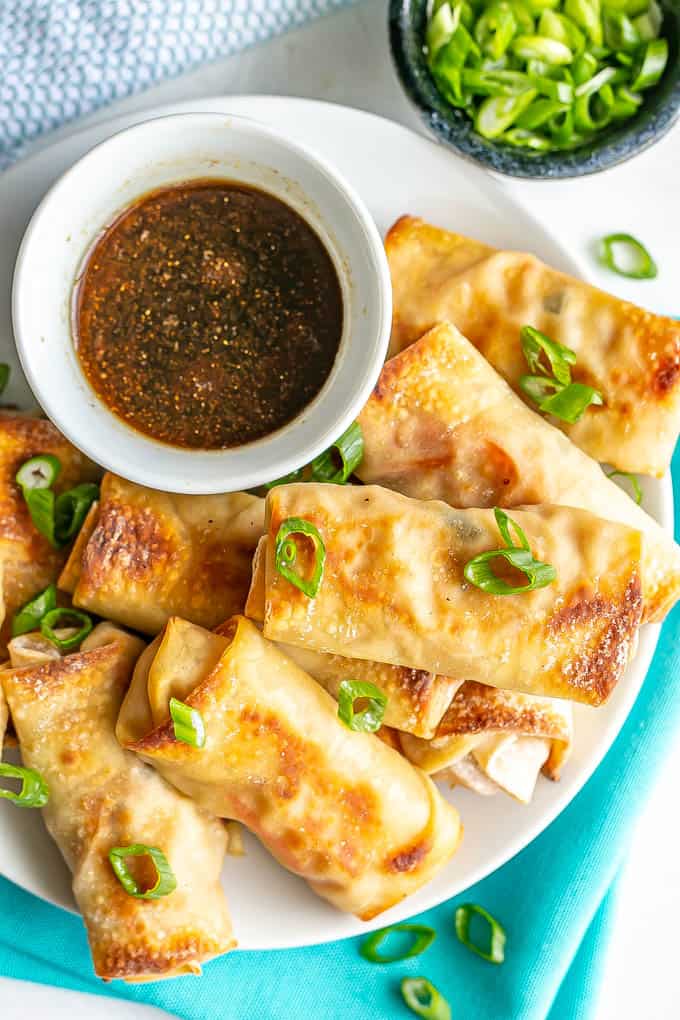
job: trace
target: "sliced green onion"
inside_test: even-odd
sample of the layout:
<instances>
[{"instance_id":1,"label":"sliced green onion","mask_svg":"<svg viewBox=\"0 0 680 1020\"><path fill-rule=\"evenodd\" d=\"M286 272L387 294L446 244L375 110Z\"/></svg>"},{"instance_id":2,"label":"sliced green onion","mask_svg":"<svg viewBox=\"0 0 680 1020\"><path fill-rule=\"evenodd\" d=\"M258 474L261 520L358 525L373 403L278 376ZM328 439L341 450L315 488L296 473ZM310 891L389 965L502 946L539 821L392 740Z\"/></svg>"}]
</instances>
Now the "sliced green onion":
<instances>
[{"instance_id":1,"label":"sliced green onion","mask_svg":"<svg viewBox=\"0 0 680 1020\"><path fill-rule=\"evenodd\" d=\"M6 388L9 381L10 375L10 366L6 363L0 363L0 396Z\"/></svg>"},{"instance_id":2,"label":"sliced green onion","mask_svg":"<svg viewBox=\"0 0 680 1020\"><path fill-rule=\"evenodd\" d=\"M16 481L23 490L46 489L51 488L61 471L61 462L56 456L49 454L43 454L31 458L22 464L16 475Z\"/></svg>"},{"instance_id":3,"label":"sliced green onion","mask_svg":"<svg viewBox=\"0 0 680 1020\"><path fill-rule=\"evenodd\" d=\"M174 735L177 740L198 749L204 747L206 738L204 721L200 712L178 699L171 697L169 703L170 715L173 723Z\"/></svg>"},{"instance_id":4,"label":"sliced green onion","mask_svg":"<svg viewBox=\"0 0 680 1020\"><path fill-rule=\"evenodd\" d=\"M524 93L510 96L495 96L487 98L480 106L475 119L475 127L479 134L486 138L497 138L510 128L521 114L529 105L536 96L536 89L527 89Z\"/></svg>"},{"instance_id":5,"label":"sliced green onion","mask_svg":"<svg viewBox=\"0 0 680 1020\"><path fill-rule=\"evenodd\" d=\"M546 98L539 98L532 102L530 105L517 120L517 128L532 131L546 123L549 119L557 113L562 112L565 108L562 104L555 100Z\"/></svg>"},{"instance_id":6,"label":"sliced green onion","mask_svg":"<svg viewBox=\"0 0 680 1020\"><path fill-rule=\"evenodd\" d=\"M581 53L585 49L586 41L584 34L573 20L561 14L551 10L546 10L542 13L539 23L539 34L556 40L563 43L575 54Z\"/></svg>"},{"instance_id":7,"label":"sliced green onion","mask_svg":"<svg viewBox=\"0 0 680 1020\"><path fill-rule=\"evenodd\" d=\"M372 733L377 731L382 724L388 699L386 695L375 685L369 682L345 679L340 684L338 694L338 717L348 728L355 731ZM368 704L361 712L355 713L354 704L357 700L368 700Z\"/></svg>"},{"instance_id":8,"label":"sliced green onion","mask_svg":"<svg viewBox=\"0 0 680 1020\"><path fill-rule=\"evenodd\" d=\"M570 144L574 137L574 128L573 113L571 109L566 109L556 113L549 119L546 126L548 131L556 145L560 147L566 146Z\"/></svg>"},{"instance_id":9,"label":"sliced green onion","mask_svg":"<svg viewBox=\"0 0 680 1020\"><path fill-rule=\"evenodd\" d=\"M506 512L499 508L495 508L494 513L498 528L506 544L510 548L522 548L528 551L530 550L529 542L522 528ZM518 546L512 538L510 532L511 526L519 543Z\"/></svg>"},{"instance_id":10,"label":"sliced green onion","mask_svg":"<svg viewBox=\"0 0 680 1020\"><path fill-rule=\"evenodd\" d=\"M526 34L534 34L535 25L533 15L529 6L524 0L507 0L517 23L519 32Z\"/></svg>"},{"instance_id":11,"label":"sliced green onion","mask_svg":"<svg viewBox=\"0 0 680 1020\"><path fill-rule=\"evenodd\" d=\"M575 129L582 132L593 132L601 129L613 120L614 94L610 85L606 84L598 92L580 96L575 101L573 112Z\"/></svg>"},{"instance_id":12,"label":"sliced green onion","mask_svg":"<svg viewBox=\"0 0 680 1020\"><path fill-rule=\"evenodd\" d=\"M42 808L49 801L49 788L42 776L35 770L6 763L0 763L0 778L16 779L21 781L21 790L17 793L0 787L0 798L8 800L18 807L31 808Z\"/></svg>"},{"instance_id":13,"label":"sliced green onion","mask_svg":"<svg viewBox=\"0 0 680 1020\"><path fill-rule=\"evenodd\" d=\"M549 396L556 392L562 387L557 381L544 376L528 375L522 375L519 380L519 385L522 391L533 401L539 405Z\"/></svg>"},{"instance_id":14,"label":"sliced green onion","mask_svg":"<svg viewBox=\"0 0 680 1020\"><path fill-rule=\"evenodd\" d=\"M525 60L534 59L539 59L553 65L565 65L571 63L574 56L569 47L557 40L537 35L519 35L513 41L511 47L512 52L518 57Z\"/></svg>"},{"instance_id":15,"label":"sliced green onion","mask_svg":"<svg viewBox=\"0 0 680 1020\"><path fill-rule=\"evenodd\" d=\"M489 594L500 595L513 595L535 590L548 586L556 579L557 573L553 566L534 559L530 551L518 548L503 548L479 554L465 564L464 575L469 583ZM500 557L527 577L527 584L518 586L512 585L496 575L492 569L491 563Z\"/></svg>"},{"instance_id":16,"label":"sliced green onion","mask_svg":"<svg viewBox=\"0 0 680 1020\"><path fill-rule=\"evenodd\" d=\"M592 53L586 51L577 57L572 67L572 72L575 85L579 86L593 77L597 71L598 67L598 61Z\"/></svg>"},{"instance_id":17,"label":"sliced green onion","mask_svg":"<svg viewBox=\"0 0 680 1020\"><path fill-rule=\"evenodd\" d=\"M633 24L643 42L648 42L656 39L659 35L663 21L663 12L656 0L651 0L649 8L633 19Z\"/></svg>"},{"instance_id":18,"label":"sliced green onion","mask_svg":"<svg viewBox=\"0 0 680 1020\"><path fill-rule=\"evenodd\" d=\"M600 261L610 269L620 275L633 279L651 279L656 277L658 273L657 265L649 252L643 244L630 234L624 233L613 233L601 239L601 248Z\"/></svg>"},{"instance_id":19,"label":"sliced green onion","mask_svg":"<svg viewBox=\"0 0 680 1020\"><path fill-rule=\"evenodd\" d=\"M608 8L622 11L630 17L633 17L642 13L647 10L649 4L649 0L605 0L605 3Z\"/></svg>"},{"instance_id":20,"label":"sliced green onion","mask_svg":"<svg viewBox=\"0 0 680 1020\"><path fill-rule=\"evenodd\" d=\"M53 546L58 547L54 531L55 493L50 489L38 488L24 488L23 494L32 522L36 528Z\"/></svg>"},{"instance_id":21,"label":"sliced green onion","mask_svg":"<svg viewBox=\"0 0 680 1020\"><path fill-rule=\"evenodd\" d=\"M12 623L12 638L33 631L38 630L42 619L50 612L57 608L57 593L55 584L51 584L22 607L14 617Z\"/></svg>"},{"instance_id":22,"label":"sliced green onion","mask_svg":"<svg viewBox=\"0 0 680 1020\"><path fill-rule=\"evenodd\" d=\"M527 76L517 72L524 81L520 90L513 82L498 77L498 72L474 68L463 68L461 75L462 88L473 94L486 96L513 95L529 86Z\"/></svg>"},{"instance_id":23,"label":"sliced green onion","mask_svg":"<svg viewBox=\"0 0 680 1020\"><path fill-rule=\"evenodd\" d=\"M65 545L77 535L91 506L99 497L99 486L93 483L83 483L59 495L56 499L54 506L54 532L56 541L61 545Z\"/></svg>"},{"instance_id":24,"label":"sliced green onion","mask_svg":"<svg viewBox=\"0 0 680 1020\"><path fill-rule=\"evenodd\" d=\"M360 947L360 953L368 962L384 964L400 961L420 955L432 944L436 936L435 930L429 926L408 923L394 925L374 932L363 941ZM383 942L394 933L405 933L411 937L411 943L405 950L382 954L378 951Z\"/></svg>"},{"instance_id":25,"label":"sliced green onion","mask_svg":"<svg viewBox=\"0 0 680 1020\"><path fill-rule=\"evenodd\" d=\"M89 615L79 610L71 608L55 608L44 615L40 622L40 632L62 652L69 652L76 648L93 629L93 621ZM60 638L54 631L59 628L59 622L62 618L79 622L80 626L76 633L64 639ZM67 623L61 623L62 628L71 625Z\"/></svg>"},{"instance_id":26,"label":"sliced green onion","mask_svg":"<svg viewBox=\"0 0 680 1020\"><path fill-rule=\"evenodd\" d=\"M539 406L540 410L568 423L573 424L579 421L589 406L594 405L602 406L604 402L600 392L594 388L578 382L573 382L543 400Z\"/></svg>"},{"instance_id":27,"label":"sliced green onion","mask_svg":"<svg viewBox=\"0 0 680 1020\"><path fill-rule=\"evenodd\" d=\"M449 40L455 31L457 24L449 4L444 2L436 11L428 24L426 32L426 44L430 61L434 60L438 52Z\"/></svg>"},{"instance_id":28,"label":"sliced green onion","mask_svg":"<svg viewBox=\"0 0 680 1020\"><path fill-rule=\"evenodd\" d=\"M160 849L142 844L134 844L128 846L111 848L108 855L113 871L127 894L136 898L154 900L168 895L174 891L177 885L177 881L165 855ZM156 880L153 886L146 890L142 890L130 872L125 859L131 856L148 856L153 863L156 873Z\"/></svg>"},{"instance_id":29,"label":"sliced green onion","mask_svg":"<svg viewBox=\"0 0 680 1020\"><path fill-rule=\"evenodd\" d=\"M643 97L640 94L632 92L626 85L620 85L615 87L614 92L614 103L612 107L612 116L616 119L621 119L628 118L636 113L643 101Z\"/></svg>"},{"instance_id":30,"label":"sliced green onion","mask_svg":"<svg viewBox=\"0 0 680 1020\"><path fill-rule=\"evenodd\" d=\"M588 96L597 92L605 85L617 79L618 73L617 69L610 67L605 67L591 78L582 83L576 87L575 92L576 99L582 96Z\"/></svg>"},{"instance_id":31,"label":"sliced green onion","mask_svg":"<svg viewBox=\"0 0 680 1020\"><path fill-rule=\"evenodd\" d=\"M565 0L564 13L574 21L579 27L583 29L593 44L597 46L602 46L603 40L603 32L599 9L599 3L592 0Z\"/></svg>"},{"instance_id":32,"label":"sliced green onion","mask_svg":"<svg viewBox=\"0 0 680 1020\"><path fill-rule=\"evenodd\" d=\"M637 49L641 42L640 34L631 20L624 12L605 8L603 19L604 25L604 36L606 45L612 49L627 52L631 52Z\"/></svg>"},{"instance_id":33,"label":"sliced green onion","mask_svg":"<svg viewBox=\"0 0 680 1020\"><path fill-rule=\"evenodd\" d=\"M474 37L483 52L494 60L500 59L505 53L517 29L517 23L511 8L507 3L497 2L487 7L474 26Z\"/></svg>"},{"instance_id":34,"label":"sliced green onion","mask_svg":"<svg viewBox=\"0 0 680 1020\"><path fill-rule=\"evenodd\" d=\"M297 482L303 480L303 468L300 468L282 477L268 483L265 483L265 488L268 490L278 486Z\"/></svg>"},{"instance_id":35,"label":"sliced green onion","mask_svg":"<svg viewBox=\"0 0 680 1020\"><path fill-rule=\"evenodd\" d=\"M637 505L641 505L642 503L643 495L639 480L635 474L623 471L613 470L611 472L607 472L607 477L610 479L617 477L625 478L629 483L633 491L633 497Z\"/></svg>"},{"instance_id":36,"label":"sliced green onion","mask_svg":"<svg viewBox=\"0 0 680 1020\"><path fill-rule=\"evenodd\" d=\"M275 541L275 567L281 575L310 598L316 598L323 576L326 554L325 545L317 528L309 521L296 517L291 517L284 520L279 527ZM315 563L311 578L305 580L294 568L297 557L298 549L293 538L296 534L305 535L312 539L315 547Z\"/></svg>"},{"instance_id":37,"label":"sliced green onion","mask_svg":"<svg viewBox=\"0 0 680 1020\"><path fill-rule=\"evenodd\" d=\"M633 79L630 84L632 91L637 92L654 86L660 79L665 69L668 58L668 41L664 38L650 40L642 49L633 70Z\"/></svg>"},{"instance_id":38,"label":"sliced green onion","mask_svg":"<svg viewBox=\"0 0 680 1020\"><path fill-rule=\"evenodd\" d=\"M533 87L542 95L553 101L563 104L568 105L572 103L574 98L574 87L572 83L565 81L552 79L548 77L531 77L530 80Z\"/></svg>"},{"instance_id":39,"label":"sliced green onion","mask_svg":"<svg viewBox=\"0 0 680 1020\"><path fill-rule=\"evenodd\" d=\"M455 927L457 936L461 943L473 952L489 962L499 964L504 961L505 955L506 934L504 929L498 921L487 911L477 904L467 903L457 908L455 915ZM474 915L480 916L489 926L488 948L479 947L470 937L470 925Z\"/></svg>"},{"instance_id":40,"label":"sliced green onion","mask_svg":"<svg viewBox=\"0 0 680 1020\"><path fill-rule=\"evenodd\" d=\"M552 146L549 140L540 135L519 127L515 127L508 130L500 137L502 141L515 146L519 146L539 152L551 151Z\"/></svg>"},{"instance_id":41,"label":"sliced green onion","mask_svg":"<svg viewBox=\"0 0 680 1020\"><path fill-rule=\"evenodd\" d=\"M560 0L527 0L527 5L532 13L536 16L540 16L545 9L556 9L560 5Z\"/></svg>"},{"instance_id":42,"label":"sliced green onion","mask_svg":"<svg viewBox=\"0 0 680 1020\"><path fill-rule=\"evenodd\" d=\"M400 987L404 1001L411 1011L425 1020L451 1020L451 1010L448 1002L428 979L422 977L402 978Z\"/></svg>"},{"instance_id":43,"label":"sliced green onion","mask_svg":"<svg viewBox=\"0 0 680 1020\"><path fill-rule=\"evenodd\" d=\"M521 346L531 372L539 372L545 375L550 374L541 364L541 359L544 354L549 361L550 369L557 382L567 385L571 380L570 366L576 364L576 355L574 351L558 342L551 339L543 333L533 327L526 325L520 331Z\"/></svg>"},{"instance_id":44,"label":"sliced green onion","mask_svg":"<svg viewBox=\"0 0 680 1020\"><path fill-rule=\"evenodd\" d=\"M311 477L313 481L337 484L345 484L362 461L364 453L364 442L362 430L360 425L356 420L332 445L329 449L314 459L311 466Z\"/></svg>"}]
</instances>

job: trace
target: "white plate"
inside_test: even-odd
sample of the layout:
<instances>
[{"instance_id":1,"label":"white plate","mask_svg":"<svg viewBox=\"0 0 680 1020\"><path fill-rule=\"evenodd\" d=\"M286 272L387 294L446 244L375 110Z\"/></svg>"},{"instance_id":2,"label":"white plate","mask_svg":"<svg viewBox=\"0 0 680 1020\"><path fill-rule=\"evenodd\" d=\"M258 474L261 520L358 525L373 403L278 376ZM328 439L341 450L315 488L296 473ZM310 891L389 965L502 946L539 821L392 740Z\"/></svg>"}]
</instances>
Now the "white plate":
<instances>
[{"instance_id":1,"label":"white plate","mask_svg":"<svg viewBox=\"0 0 680 1020\"><path fill-rule=\"evenodd\" d=\"M396 124L360 111L312 101L270 97L224 97L156 109L99 124L43 150L0 177L0 360L11 360L14 371L9 398L26 407L34 401L20 374L12 346L9 298L13 262L23 229L37 203L58 175L86 151L114 131L162 113L191 110L214 111L251 116L278 127L334 163L361 194L383 233L399 215L408 212L501 247L528 248L555 266L583 277L583 267L562 248L559 241L522 209L485 173ZM240 946L249 949L296 947L350 936L403 919L452 897L496 869L535 838L579 791L608 749L625 720L644 679L658 639L659 626L642 628L637 656L606 706L598 709L576 706L574 754L559 785L541 778L532 804L524 807L503 796L483 799L465 791L446 792L461 811L465 832L462 848L442 873L422 891L368 924L343 915L315 896L303 882L281 869L253 839L247 838L247 857L227 859L223 878ZM74 909L68 873L35 812L19 810L0 802L0 872L33 893L68 909ZM668 477L662 481L644 480L645 507L666 527L673 529L672 487ZM35 299L40 301L40 280L35 281Z\"/></svg>"}]
</instances>

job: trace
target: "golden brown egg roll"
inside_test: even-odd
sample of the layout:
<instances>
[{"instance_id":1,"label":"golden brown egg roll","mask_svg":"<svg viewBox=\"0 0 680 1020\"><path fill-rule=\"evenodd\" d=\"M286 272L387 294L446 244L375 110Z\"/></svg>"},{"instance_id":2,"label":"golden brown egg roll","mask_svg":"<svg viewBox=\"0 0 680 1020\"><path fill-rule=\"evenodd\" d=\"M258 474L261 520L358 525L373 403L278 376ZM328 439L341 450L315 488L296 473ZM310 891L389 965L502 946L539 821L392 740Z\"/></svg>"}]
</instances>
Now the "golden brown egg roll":
<instances>
[{"instance_id":1,"label":"golden brown egg roll","mask_svg":"<svg viewBox=\"0 0 680 1020\"><path fill-rule=\"evenodd\" d=\"M644 620L661 620L680 596L680 548L663 528L605 475L600 466L545 420L529 410L491 366L451 323L441 324L386 363L374 391L359 417L364 436L364 458L356 472L363 481L383 485L418 499L441 499L455 507L512 507L531 504L555 504L580 508L640 530L643 534L642 580Z\"/></svg>"},{"instance_id":2,"label":"golden brown egg roll","mask_svg":"<svg viewBox=\"0 0 680 1020\"><path fill-rule=\"evenodd\" d=\"M432 740L423 740L408 734L399 734L402 751L409 759L429 774L478 789L479 777L491 787L479 792L494 792L501 789L522 802L528 803L532 796L538 774L542 770L550 778L556 780L571 751L573 732L571 703L561 699L542 698L513 691L506 691L469 681L459 687Z\"/></svg>"},{"instance_id":3,"label":"golden brown egg roll","mask_svg":"<svg viewBox=\"0 0 680 1020\"><path fill-rule=\"evenodd\" d=\"M278 643L281 650L322 685L336 700L341 680L348 679L371 682L385 694L388 700L383 721L385 725L426 738L434 735L437 726L457 689L463 681L422 670L330 654L290 644ZM260 540L253 562L253 576L244 614L260 623L264 620L266 540L264 535Z\"/></svg>"},{"instance_id":4,"label":"golden brown egg roll","mask_svg":"<svg viewBox=\"0 0 680 1020\"><path fill-rule=\"evenodd\" d=\"M604 400L604 406L590 406L577 424L555 421L571 440L597 460L608 462L621 470L660 477L669 466L680 428L680 322L649 312L549 267L529 253L493 250L480 258L479 243L439 229L416 218L404 216L388 231L386 246L393 284L394 314L390 352L394 355L440 321L452 321L520 395L519 378L529 372L520 341L520 329L529 324L576 352L572 379L598 389Z\"/></svg>"},{"instance_id":5,"label":"golden brown egg roll","mask_svg":"<svg viewBox=\"0 0 680 1020\"><path fill-rule=\"evenodd\" d=\"M24 765L38 771L47 782L51 796L43 811L47 827L72 871L74 894L87 929L95 972L104 979L155 980L186 973L199 973L201 963L235 946L220 877L228 837L222 823L171 787L158 774L119 746L113 730L135 661L143 647L142 641L105 623L93 630L78 653L0 675L19 737ZM114 874L107 855L113 847L143 844L163 850L178 883L174 891L160 899L150 900L129 896Z\"/></svg>"},{"instance_id":6,"label":"golden brown egg roll","mask_svg":"<svg viewBox=\"0 0 680 1020\"><path fill-rule=\"evenodd\" d=\"M77 542L59 581L60 588L71 593L74 605L152 635L158 633L170 616L176 614L210 628L243 608L250 581L252 556L263 529L264 500L244 492L215 495L180 495L155 491L107 473L103 479L98 510L84 523L86 540Z\"/></svg>"},{"instance_id":7,"label":"golden brown egg roll","mask_svg":"<svg viewBox=\"0 0 680 1020\"><path fill-rule=\"evenodd\" d=\"M35 595L57 579L68 554L66 550L56 549L34 526L21 491L15 480L16 473L25 461L40 454L52 454L60 460L61 470L53 489L58 494L81 483L97 481L102 471L69 443L49 421L0 411L0 561L4 566L4 586L5 618L0 633L0 649L9 640L11 621L17 610Z\"/></svg>"},{"instance_id":8,"label":"golden brown egg roll","mask_svg":"<svg viewBox=\"0 0 680 1020\"><path fill-rule=\"evenodd\" d=\"M498 687L598 704L606 700L622 674L636 640L641 611L640 532L577 509L550 506L513 511L512 518L524 531L534 558L555 568L558 577L546 587L509 595L492 594L465 581L464 566L477 555L504 547L493 511L486 509L455 510L441 501L417 501L377 486L342 486L310 483L278 486L267 496L264 635L274 640L322 651L395 664L455 677L469 678ZM276 535L287 518L301 518L316 527L326 548L325 570L316 598L310 598L278 571L275 562ZM297 543L302 563L312 542Z\"/></svg>"},{"instance_id":9,"label":"golden brown egg roll","mask_svg":"<svg viewBox=\"0 0 680 1020\"><path fill-rule=\"evenodd\" d=\"M154 765L168 779L212 813L237 820L253 831L283 866L304 878L315 892L339 908L369 920L423 886L453 854L461 837L458 815L427 776L373 734L352 731L338 719L338 706L326 691L262 635L249 620L236 616L218 635L174 617L139 661L116 728L120 741ZM205 726L205 745L200 749L175 740L167 708L172 695L200 712Z\"/></svg>"}]
</instances>

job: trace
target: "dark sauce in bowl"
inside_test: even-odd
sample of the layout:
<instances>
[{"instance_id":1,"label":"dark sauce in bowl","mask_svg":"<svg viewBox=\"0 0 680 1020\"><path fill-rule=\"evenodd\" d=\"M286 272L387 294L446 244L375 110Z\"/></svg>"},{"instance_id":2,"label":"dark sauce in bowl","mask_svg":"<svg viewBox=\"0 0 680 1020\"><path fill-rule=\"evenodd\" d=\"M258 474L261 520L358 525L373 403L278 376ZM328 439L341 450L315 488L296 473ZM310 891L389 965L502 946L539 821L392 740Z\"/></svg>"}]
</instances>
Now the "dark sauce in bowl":
<instances>
[{"instance_id":1,"label":"dark sauce in bowl","mask_svg":"<svg viewBox=\"0 0 680 1020\"><path fill-rule=\"evenodd\" d=\"M262 438L293 420L319 394L333 367L342 336L343 308L339 279L329 253L313 229L296 211L274 196L237 182L202 179L152 192L124 211L99 239L88 256L74 294L74 337L80 364L95 393L115 415L140 432L172 446L207 450L231 448Z\"/></svg>"}]
</instances>

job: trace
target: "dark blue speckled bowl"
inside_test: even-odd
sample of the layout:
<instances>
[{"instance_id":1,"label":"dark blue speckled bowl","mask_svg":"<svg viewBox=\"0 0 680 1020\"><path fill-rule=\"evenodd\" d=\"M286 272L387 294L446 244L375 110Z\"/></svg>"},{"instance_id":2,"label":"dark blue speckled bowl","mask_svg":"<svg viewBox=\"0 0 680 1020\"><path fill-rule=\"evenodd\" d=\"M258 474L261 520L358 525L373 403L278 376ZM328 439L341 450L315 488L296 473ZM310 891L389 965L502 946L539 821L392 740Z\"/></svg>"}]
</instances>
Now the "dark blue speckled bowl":
<instances>
[{"instance_id":1,"label":"dark blue speckled bowl","mask_svg":"<svg viewBox=\"0 0 680 1020\"><path fill-rule=\"evenodd\" d=\"M668 65L659 84L646 92L644 102L634 117L601 133L596 140L574 151L550 153L529 153L510 146L484 139L474 131L473 124L465 112L448 105L438 92L428 69L423 49L423 42L428 4L427 0L390 0L389 21L391 47L396 69L407 94L419 110L425 123L440 141L464 156L493 170L510 176L539 179L559 179L591 174L611 167L648 148L668 131L680 113L680 0L661 0L665 15L663 34L669 39L670 49Z\"/></svg>"}]
</instances>

